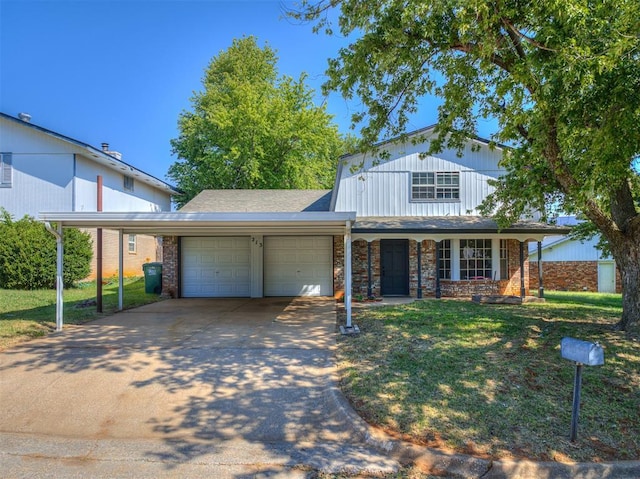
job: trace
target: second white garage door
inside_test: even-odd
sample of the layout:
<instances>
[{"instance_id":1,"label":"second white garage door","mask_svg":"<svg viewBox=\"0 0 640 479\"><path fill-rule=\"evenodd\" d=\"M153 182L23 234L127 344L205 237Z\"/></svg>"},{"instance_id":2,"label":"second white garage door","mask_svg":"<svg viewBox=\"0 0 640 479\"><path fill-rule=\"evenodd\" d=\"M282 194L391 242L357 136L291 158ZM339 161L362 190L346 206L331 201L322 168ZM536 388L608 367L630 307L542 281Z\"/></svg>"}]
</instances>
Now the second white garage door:
<instances>
[{"instance_id":1,"label":"second white garage door","mask_svg":"<svg viewBox=\"0 0 640 479\"><path fill-rule=\"evenodd\" d=\"M249 297L251 284L250 243L250 237L183 237L181 242L182 258L182 287L181 296L186 297Z\"/></svg>"},{"instance_id":2,"label":"second white garage door","mask_svg":"<svg viewBox=\"0 0 640 479\"><path fill-rule=\"evenodd\" d=\"M320 237L268 236L264 239L264 296L333 296L333 237Z\"/></svg>"}]
</instances>

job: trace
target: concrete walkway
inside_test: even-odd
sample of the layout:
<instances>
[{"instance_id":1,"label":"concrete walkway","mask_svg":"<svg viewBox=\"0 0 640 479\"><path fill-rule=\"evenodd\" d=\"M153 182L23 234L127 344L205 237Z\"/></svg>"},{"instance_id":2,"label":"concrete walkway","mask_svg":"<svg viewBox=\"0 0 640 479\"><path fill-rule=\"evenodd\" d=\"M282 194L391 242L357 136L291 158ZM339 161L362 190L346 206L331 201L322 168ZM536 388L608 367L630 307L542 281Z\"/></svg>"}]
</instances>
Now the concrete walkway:
<instances>
[{"instance_id":1,"label":"concrete walkway","mask_svg":"<svg viewBox=\"0 0 640 479\"><path fill-rule=\"evenodd\" d=\"M62 332L0 353L0 477L276 477L304 477L309 468L328 472L363 471L388 474L398 469L398 463L361 440L354 432L336 388L334 363L331 358L335 347L335 302L330 299L277 299L169 300L128 311L81 326L69 326Z\"/></svg>"}]
</instances>

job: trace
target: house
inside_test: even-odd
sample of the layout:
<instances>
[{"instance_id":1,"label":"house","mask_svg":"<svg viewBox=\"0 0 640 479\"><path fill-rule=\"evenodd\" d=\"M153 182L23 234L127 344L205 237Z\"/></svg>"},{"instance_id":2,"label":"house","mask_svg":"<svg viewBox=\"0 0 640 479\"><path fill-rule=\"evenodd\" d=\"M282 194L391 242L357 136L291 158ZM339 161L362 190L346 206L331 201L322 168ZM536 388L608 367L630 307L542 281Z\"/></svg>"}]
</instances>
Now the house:
<instances>
[{"instance_id":1,"label":"house","mask_svg":"<svg viewBox=\"0 0 640 479\"><path fill-rule=\"evenodd\" d=\"M555 231L552 226L525 220L501 231L493 220L479 216L478 206L492 189L488 181L504 173L498 165L503 148L492 148L486 140L475 138L469 140L461 155L451 150L423 158L424 144L386 142L380 146L385 153L374 158L359 154L343 158L338 169L334 189L330 191L252 190L205 190L179 211L185 213L264 214L317 212L355 214L355 221L349 226L351 263L345 266L345 235L332 236L320 229L300 236L295 229L269 234L257 228L223 236L165 236L165 267L164 290L181 297L206 296L254 296L339 295L344 291L345 267L351 266L352 294L364 297L397 296L430 297L467 297L473 294L529 294L528 262L525 258L527 240L538 240ZM430 128L414 132L413 137L431 133Z\"/></svg>"},{"instance_id":2,"label":"house","mask_svg":"<svg viewBox=\"0 0 640 479\"><path fill-rule=\"evenodd\" d=\"M30 115L20 114L18 118L0 112L0 206L6 210L17 220L27 215L37 218L41 211L94 212L98 210L98 197L101 196L103 211L121 212L142 211L147 212L168 211L171 207L171 195L177 191L170 185L124 162L120 153L110 150L106 143L99 149L32 123ZM146 235L128 234L123 240L124 249L127 253L123 261L125 275L142 275L142 263L161 259L161 247L154 236ZM103 231L103 277L116 275L118 271L117 246L119 239L117 231ZM96 228L90 228L89 232L94 240L94 253L91 276L95 278L96 266Z\"/></svg>"},{"instance_id":3,"label":"house","mask_svg":"<svg viewBox=\"0 0 640 479\"><path fill-rule=\"evenodd\" d=\"M620 275L613 258L604 254L596 247L599 241L599 235L587 240L576 239L566 235L555 235L545 238L540 245L540 253L542 260L542 274L545 290L578 291L619 293L623 290ZM528 255L529 259L531 276L530 280L532 287L537 287L538 281L538 246L535 242L529 245ZM577 224L576 217L558 217L557 224L565 226L572 226Z\"/></svg>"},{"instance_id":4,"label":"house","mask_svg":"<svg viewBox=\"0 0 640 479\"><path fill-rule=\"evenodd\" d=\"M373 157L354 155L342 158L333 190L204 190L179 211L164 213L41 213L40 220L58 222L61 233L64 226L114 228L124 233L150 233L163 235L163 293L174 297L285 296L312 295L317 296L344 295L349 325L352 296L468 297L473 294L503 294L524 296L529 293L528 241L542 241L547 235L568 233L569 229L525 219L501 230L494 220L479 215L478 206L493 189L489 182L503 173L499 165L503 146L495 147L482 138L471 138L461 152L447 150L437 155L425 156L426 145L418 139L433 133L433 127L412 133L405 142L386 142L379 145L383 154Z\"/></svg>"}]
</instances>

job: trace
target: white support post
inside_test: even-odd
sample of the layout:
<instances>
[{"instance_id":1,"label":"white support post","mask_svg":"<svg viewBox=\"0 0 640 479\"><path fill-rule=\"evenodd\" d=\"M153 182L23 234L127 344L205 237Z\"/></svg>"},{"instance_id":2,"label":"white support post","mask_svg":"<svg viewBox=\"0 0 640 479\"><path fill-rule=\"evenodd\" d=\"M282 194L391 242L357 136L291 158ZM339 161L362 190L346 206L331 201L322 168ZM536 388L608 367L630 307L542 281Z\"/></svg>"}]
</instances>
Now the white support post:
<instances>
[{"instance_id":1,"label":"white support post","mask_svg":"<svg viewBox=\"0 0 640 479\"><path fill-rule=\"evenodd\" d=\"M118 230L119 234L119 240L118 259L119 263L118 270L118 310L123 310L123 233L122 229Z\"/></svg>"},{"instance_id":2,"label":"white support post","mask_svg":"<svg viewBox=\"0 0 640 479\"><path fill-rule=\"evenodd\" d=\"M352 270L351 266L352 262L351 241L351 222L347 220L346 225L344 239L344 282L345 292L344 296L345 300L346 318L346 328L352 328L352 313L351 309L352 295Z\"/></svg>"},{"instance_id":3,"label":"white support post","mask_svg":"<svg viewBox=\"0 0 640 479\"><path fill-rule=\"evenodd\" d=\"M56 331L61 331L63 326L63 290L64 286L63 277L63 229L61 221L57 224L57 230L53 228L49 222L44 223L46 230L56 237L56 248L57 252L56 261Z\"/></svg>"},{"instance_id":4,"label":"white support post","mask_svg":"<svg viewBox=\"0 0 640 479\"><path fill-rule=\"evenodd\" d=\"M60 221L57 226L56 242L57 246L57 266L56 289L56 331L61 331L63 326L63 314L64 310L63 291L64 286L63 275L63 230L62 224Z\"/></svg>"}]
</instances>

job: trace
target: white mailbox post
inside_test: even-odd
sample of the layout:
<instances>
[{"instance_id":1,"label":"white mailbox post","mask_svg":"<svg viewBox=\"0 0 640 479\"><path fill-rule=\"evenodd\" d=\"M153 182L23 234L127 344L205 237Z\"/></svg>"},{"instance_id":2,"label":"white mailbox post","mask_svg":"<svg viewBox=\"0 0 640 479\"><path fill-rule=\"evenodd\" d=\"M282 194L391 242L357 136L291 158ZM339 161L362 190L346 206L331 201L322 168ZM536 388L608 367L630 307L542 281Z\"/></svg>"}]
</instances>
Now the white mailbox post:
<instances>
[{"instance_id":1,"label":"white mailbox post","mask_svg":"<svg viewBox=\"0 0 640 479\"><path fill-rule=\"evenodd\" d=\"M577 429L580 403L582 368L583 365L592 366L604 365L604 351L601 345L597 342L593 343L568 337L561 338L561 357L568 360L574 361L576 365L576 371L574 383L572 416L570 442L575 442L577 435Z\"/></svg>"}]
</instances>

